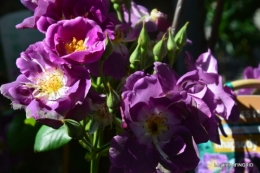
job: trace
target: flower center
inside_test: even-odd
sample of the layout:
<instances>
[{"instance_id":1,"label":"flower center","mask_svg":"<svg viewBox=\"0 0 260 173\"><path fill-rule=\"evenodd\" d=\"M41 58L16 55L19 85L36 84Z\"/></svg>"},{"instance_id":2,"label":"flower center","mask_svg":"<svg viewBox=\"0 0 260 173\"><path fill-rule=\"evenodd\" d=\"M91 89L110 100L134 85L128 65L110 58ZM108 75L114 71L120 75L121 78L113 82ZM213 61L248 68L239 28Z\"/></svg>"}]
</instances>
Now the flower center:
<instances>
[{"instance_id":1,"label":"flower center","mask_svg":"<svg viewBox=\"0 0 260 173\"><path fill-rule=\"evenodd\" d=\"M86 50L85 42L87 41L87 38L84 42L83 40L77 40L74 36L72 40L70 43L66 43L65 46L65 48L68 54L78 51Z\"/></svg>"},{"instance_id":2,"label":"flower center","mask_svg":"<svg viewBox=\"0 0 260 173\"><path fill-rule=\"evenodd\" d=\"M144 125L144 126L147 131L148 132L152 135L155 136L159 135L164 132L168 130L168 126L164 123L166 123L166 118L162 116L162 115L161 111L158 115L152 114L152 116L148 119L146 121Z\"/></svg>"},{"instance_id":3,"label":"flower center","mask_svg":"<svg viewBox=\"0 0 260 173\"><path fill-rule=\"evenodd\" d=\"M93 117L99 124L99 125L103 126L107 126L112 120L112 115L109 111L107 106L106 103L101 103L103 104L98 104L94 106L97 107L92 109L96 110L95 115L94 113Z\"/></svg>"},{"instance_id":4,"label":"flower center","mask_svg":"<svg viewBox=\"0 0 260 173\"><path fill-rule=\"evenodd\" d=\"M50 69L46 70L41 73L34 79L33 84L31 83L26 83L26 86L30 88L34 88L33 96L37 98L46 97L47 97L48 100L55 100L59 98L64 95L68 88L68 87L64 86L66 85L66 79L63 73L60 69L56 68L54 69Z\"/></svg>"},{"instance_id":5,"label":"flower center","mask_svg":"<svg viewBox=\"0 0 260 173\"><path fill-rule=\"evenodd\" d=\"M115 32L115 39L112 41L116 43L122 42L121 41L124 37L124 33L118 29L116 29Z\"/></svg>"},{"instance_id":6,"label":"flower center","mask_svg":"<svg viewBox=\"0 0 260 173\"><path fill-rule=\"evenodd\" d=\"M97 111L97 113L100 117L101 118L105 118L109 116L110 114L107 106L106 103L103 103L103 105L102 103Z\"/></svg>"}]
</instances>

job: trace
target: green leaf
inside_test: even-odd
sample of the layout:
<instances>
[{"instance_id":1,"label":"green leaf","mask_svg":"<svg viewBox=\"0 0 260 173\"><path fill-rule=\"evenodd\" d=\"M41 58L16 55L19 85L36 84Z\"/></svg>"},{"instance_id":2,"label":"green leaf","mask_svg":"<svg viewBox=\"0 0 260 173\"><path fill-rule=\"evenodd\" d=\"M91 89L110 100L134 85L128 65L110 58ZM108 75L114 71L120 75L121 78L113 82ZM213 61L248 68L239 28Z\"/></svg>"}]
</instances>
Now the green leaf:
<instances>
[{"instance_id":1,"label":"green leaf","mask_svg":"<svg viewBox=\"0 0 260 173\"><path fill-rule=\"evenodd\" d=\"M36 136L36 137L34 145L34 150L38 152L42 152L56 149L68 143L71 139L72 138L68 136L64 125L58 129L54 129L50 127L43 125L39 130Z\"/></svg>"}]
</instances>

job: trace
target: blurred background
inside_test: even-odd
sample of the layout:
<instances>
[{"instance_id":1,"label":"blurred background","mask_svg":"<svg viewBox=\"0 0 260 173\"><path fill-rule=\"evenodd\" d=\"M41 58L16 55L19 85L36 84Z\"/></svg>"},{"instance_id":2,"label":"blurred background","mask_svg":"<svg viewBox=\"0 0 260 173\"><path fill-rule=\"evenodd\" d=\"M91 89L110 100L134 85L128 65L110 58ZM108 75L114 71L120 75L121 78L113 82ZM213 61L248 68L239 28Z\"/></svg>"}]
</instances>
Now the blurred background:
<instances>
[{"instance_id":1,"label":"blurred background","mask_svg":"<svg viewBox=\"0 0 260 173\"><path fill-rule=\"evenodd\" d=\"M183 6L180 21L178 27L182 26L189 20L188 33L188 37L194 44L185 46L185 50L189 51L195 60L201 53L206 52L210 47L218 61L219 72L223 77L223 81L230 81L241 78L243 69L248 66L257 67L260 61L260 0L186 0ZM12 111L9 100L0 95L0 173L46 173L89 172L84 159L84 150L76 141L72 141L69 145L57 150L44 153L34 153L33 146L35 135L40 125L31 126L30 124L24 125L25 114L23 110L19 111ZM0 0L0 85L13 81L19 73L15 65L15 61L24 50L32 43L42 40L44 36L35 30L16 30L15 25L21 22L24 18L32 15L32 12L28 11L18 0ZM170 22L172 21L177 0L165 0L161 1L155 0L135 0L136 3L147 7L150 11L155 8L167 14ZM180 73L184 73L185 69L183 63L183 59L179 58L175 66L176 70ZM101 172L107 170L109 165L104 164L101 168ZM64 150L69 158L64 160Z\"/></svg>"}]
</instances>

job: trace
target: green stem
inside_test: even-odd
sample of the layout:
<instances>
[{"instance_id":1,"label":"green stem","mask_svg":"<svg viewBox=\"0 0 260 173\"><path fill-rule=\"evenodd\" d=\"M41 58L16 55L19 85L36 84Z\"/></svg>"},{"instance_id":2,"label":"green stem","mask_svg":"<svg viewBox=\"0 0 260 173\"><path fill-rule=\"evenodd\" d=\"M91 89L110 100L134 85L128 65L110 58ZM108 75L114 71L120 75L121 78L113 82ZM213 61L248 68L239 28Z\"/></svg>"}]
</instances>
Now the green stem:
<instances>
[{"instance_id":1,"label":"green stem","mask_svg":"<svg viewBox=\"0 0 260 173\"><path fill-rule=\"evenodd\" d=\"M91 144L86 138L87 137L83 137L81 140L85 143L83 144L86 144L87 149L91 152L95 149L94 148Z\"/></svg>"},{"instance_id":2,"label":"green stem","mask_svg":"<svg viewBox=\"0 0 260 173\"><path fill-rule=\"evenodd\" d=\"M114 115L112 117L114 118L112 120L116 127L116 128L119 132L120 134L123 130L120 123L118 121Z\"/></svg>"},{"instance_id":3,"label":"green stem","mask_svg":"<svg viewBox=\"0 0 260 173\"><path fill-rule=\"evenodd\" d=\"M91 159L90 168L90 173L98 173L98 166L100 158L98 155L97 158L92 160Z\"/></svg>"},{"instance_id":4,"label":"green stem","mask_svg":"<svg viewBox=\"0 0 260 173\"><path fill-rule=\"evenodd\" d=\"M118 19L119 19L119 21L123 22L122 12L120 11L116 11Z\"/></svg>"},{"instance_id":5,"label":"green stem","mask_svg":"<svg viewBox=\"0 0 260 173\"><path fill-rule=\"evenodd\" d=\"M101 60L99 63L99 71L102 83L103 83L106 93L109 93L109 90L106 84L106 83L103 73L103 67L104 61Z\"/></svg>"},{"instance_id":6,"label":"green stem","mask_svg":"<svg viewBox=\"0 0 260 173\"><path fill-rule=\"evenodd\" d=\"M106 143L106 144L102 146L102 147L97 149L96 152L96 153L100 153L109 149L110 147L110 143Z\"/></svg>"},{"instance_id":7,"label":"green stem","mask_svg":"<svg viewBox=\"0 0 260 173\"><path fill-rule=\"evenodd\" d=\"M98 173L99 163L100 157L99 153L100 149L95 149L98 147L102 145L103 131L102 129L98 128L96 132L94 134L94 138L93 143L95 150L96 151L92 151L95 153L96 157L95 159L91 160L90 171L90 173Z\"/></svg>"},{"instance_id":8,"label":"green stem","mask_svg":"<svg viewBox=\"0 0 260 173\"><path fill-rule=\"evenodd\" d=\"M93 142L93 146L96 148L97 148L99 140L99 138L101 130L102 129L98 128L97 129L94 133L94 137L92 138L94 138Z\"/></svg>"}]
</instances>

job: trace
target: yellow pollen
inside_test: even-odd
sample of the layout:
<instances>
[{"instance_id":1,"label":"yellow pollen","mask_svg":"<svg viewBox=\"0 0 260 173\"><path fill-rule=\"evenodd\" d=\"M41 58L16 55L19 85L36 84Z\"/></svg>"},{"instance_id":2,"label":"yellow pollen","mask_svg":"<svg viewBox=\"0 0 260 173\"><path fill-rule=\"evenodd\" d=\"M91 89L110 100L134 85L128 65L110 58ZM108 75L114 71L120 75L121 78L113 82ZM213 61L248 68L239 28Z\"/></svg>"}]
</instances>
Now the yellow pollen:
<instances>
[{"instance_id":1,"label":"yellow pollen","mask_svg":"<svg viewBox=\"0 0 260 173\"><path fill-rule=\"evenodd\" d=\"M58 90L64 86L62 75L62 74L56 72L56 73L51 74L47 74L48 76L46 78L42 79L39 80L38 85L40 89L41 92L44 92L50 94L50 93L57 92Z\"/></svg>"},{"instance_id":2,"label":"yellow pollen","mask_svg":"<svg viewBox=\"0 0 260 173\"><path fill-rule=\"evenodd\" d=\"M154 116L152 116L146 121L144 126L147 131L153 135L158 135L168 130L168 128L166 124L165 126L166 119L160 115L162 115L161 111L158 115ZM153 113L152 115L154 115Z\"/></svg>"},{"instance_id":3,"label":"yellow pollen","mask_svg":"<svg viewBox=\"0 0 260 173\"><path fill-rule=\"evenodd\" d=\"M66 85L66 79L64 76L63 72L59 69L46 69L41 73L39 73L32 83L28 83L24 84L29 88L33 88L34 89L33 94L34 97L39 98L43 98L43 97L49 100L55 100L63 96L66 92L68 88L68 87L64 86Z\"/></svg>"},{"instance_id":4,"label":"yellow pollen","mask_svg":"<svg viewBox=\"0 0 260 173\"><path fill-rule=\"evenodd\" d=\"M124 37L124 33L122 31L116 30L115 31L115 39L112 41L116 43L122 42L121 41Z\"/></svg>"},{"instance_id":5,"label":"yellow pollen","mask_svg":"<svg viewBox=\"0 0 260 173\"><path fill-rule=\"evenodd\" d=\"M70 43L66 43L65 45L65 49L66 49L68 54L78 51L86 50L86 46L84 45L84 41L82 40L77 40L74 36L73 39Z\"/></svg>"}]
</instances>

